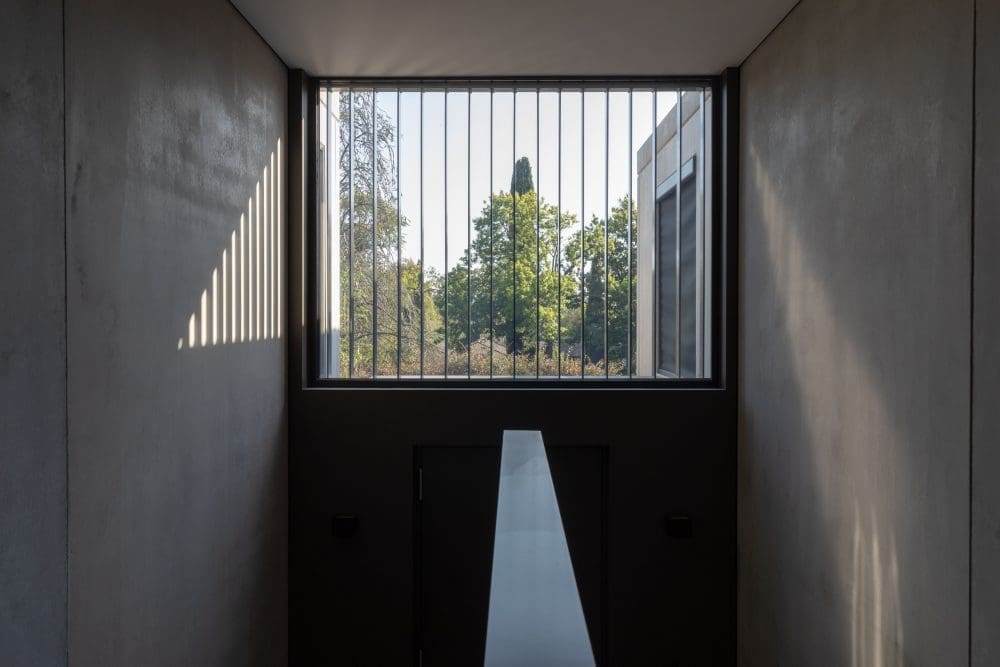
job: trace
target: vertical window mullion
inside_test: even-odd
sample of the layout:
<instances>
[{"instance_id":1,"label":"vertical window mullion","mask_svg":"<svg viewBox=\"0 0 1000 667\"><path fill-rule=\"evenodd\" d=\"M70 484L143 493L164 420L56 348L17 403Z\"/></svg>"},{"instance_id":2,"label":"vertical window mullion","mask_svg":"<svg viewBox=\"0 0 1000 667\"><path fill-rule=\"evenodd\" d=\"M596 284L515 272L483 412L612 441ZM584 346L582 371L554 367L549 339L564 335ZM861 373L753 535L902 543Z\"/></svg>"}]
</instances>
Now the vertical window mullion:
<instances>
[{"instance_id":1,"label":"vertical window mullion","mask_svg":"<svg viewBox=\"0 0 1000 667\"><path fill-rule=\"evenodd\" d=\"M443 170L444 210L443 208L444 229L444 347L444 378L448 377L449 348L448 334L449 316L448 289L449 285L448 272L448 163L448 90L446 87L443 94L444 117L443 122L443 142L444 146Z\"/></svg>"},{"instance_id":2,"label":"vertical window mullion","mask_svg":"<svg viewBox=\"0 0 1000 667\"><path fill-rule=\"evenodd\" d=\"M401 375L401 361L403 341L402 318L402 285L401 222L401 194L400 117L401 106L400 99L400 89L396 89L396 97L395 140L396 156L396 235L397 250L396 261L397 283L397 306L396 310L397 324L396 347L396 374L398 380Z\"/></svg>"},{"instance_id":3,"label":"vertical window mullion","mask_svg":"<svg viewBox=\"0 0 1000 667\"><path fill-rule=\"evenodd\" d=\"M682 104L682 92L679 88L676 92L675 114L676 136L676 154L675 217L675 279L674 283L675 291L675 357L676 377L680 378L682 374L681 353L681 256L681 212L683 159L682 146L683 113Z\"/></svg>"},{"instance_id":4,"label":"vertical window mullion","mask_svg":"<svg viewBox=\"0 0 1000 667\"><path fill-rule=\"evenodd\" d=\"M540 189L541 169L540 140L540 88L536 88L536 165L537 181L535 185L536 215L536 236L535 240L536 250L535 296L536 316L536 339L535 343L536 379L540 376L541 342L540 337L540 283L541 279L540 264L540 243L541 239L540 226Z\"/></svg>"},{"instance_id":5,"label":"vertical window mullion","mask_svg":"<svg viewBox=\"0 0 1000 667\"><path fill-rule=\"evenodd\" d=\"M467 225L466 267L467 271L466 277L467 289L467 338L466 342L467 352L467 377L471 379L472 361L472 293L471 289L472 277L471 273L472 237L471 165L471 100L472 88L470 87L467 93Z\"/></svg>"},{"instance_id":6,"label":"vertical window mullion","mask_svg":"<svg viewBox=\"0 0 1000 667\"><path fill-rule=\"evenodd\" d=\"M585 299L586 295L585 282L586 276L585 272L586 258L586 236L585 227L586 223L585 176L585 98L586 90L581 87L580 100L580 197L581 204L580 211L580 238L581 242L580 293L581 326L580 349L581 379L585 378L586 340L586 306Z\"/></svg>"},{"instance_id":7,"label":"vertical window mullion","mask_svg":"<svg viewBox=\"0 0 1000 667\"><path fill-rule=\"evenodd\" d=\"M372 149L372 193L372 219L371 242L372 260L371 269L372 273L371 302L372 336L372 376L375 380L378 376L378 316L377 269L377 201L379 191L377 165L378 161L377 122L377 92L373 87L372 92L371 123L372 137L371 141Z\"/></svg>"},{"instance_id":8,"label":"vertical window mullion","mask_svg":"<svg viewBox=\"0 0 1000 667\"><path fill-rule=\"evenodd\" d=\"M424 378L425 317L424 300L425 289L424 284L424 189L423 185L424 167L424 90L421 88L419 103L419 150L420 154L419 163L419 183L420 193L419 224L420 230L419 239L420 243L419 296L420 311L419 334L419 377Z\"/></svg>"},{"instance_id":9,"label":"vertical window mullion","mask_svg":"<svg viewBox=\"0 0 1000 667\"><path fill-rule=\"evenodd\" d=\"M319 377L329 376L329 364L327 356L327 343L329 336L329 322L327 286L327 278L330 262L326 252L327 246L327 229L330 213L328 185L329 179L327 174L328 162L326 155L329 150L330 136L327 129L325 145L322 138L324 127L328 126L328 116L324 118L324 103L328 105L329 90L320 88L317 121L317 130L318 142L324 150L322 163L318 165L317 180L319 195L319 217L317 233L317 246L316 255L319 261L318 272L317 304L319 323Z\"/></svg>"},{"instance_id":10,"label":"vertical window mullion","mask_svg":"<svg viewBox=\"0 0 1000 667\"><path fill-rule=\"evenodd\" d=\"M349 126L349 180L348 247L349 325L349 355L348 377L353 379L355 348L355 306L353 273L354 265L355 182L355 163L354 148L355 108L354 91L352 87L348 90Z\"/></svg>"},{"instance_id":11,"label":"vertical window mullion","mask_svg":"<svg viewBox=\"0 0 1000 667\"><path fill-rule=\"evenodd\" d=\"M610 217L609 188L609 172L610 168L609 149L609 140L610 90L606 87L605 94L605 126L604 131L605 179L605 210L604 233L604 250L603 254L604 270L604 329L603 334L604 362L605 378L609 377L609 361L608 338L609 316L609 279L608 252Z\"/></svg>"},{"instance_id":12,"label":"vertical window mullion","mask_svg":"<svg viewBox=\"0 0 1000 667\"><path fill-rule=\"evenodd\" d=\"M556 330L557 370L557 377L561 378L562 351L561 347L562 337L561 313L562 293L562 260L561 233L561 190L562 121L561 106L562 90L558 88L556 92L557 104L557 146L556 150L557 168L557 233L556 240L557 244L556 253L557 295L557 326Z\"/></svg>"},{"instance_id":13,"label":"vertical window mullion","mask_svg":"<svg viewBox=\"0 0 1000 667\"><path fill-rule=\"evenodd\" d=\"M512 206L510 236L512 240L512 305L511 336L508 346L512 351L512 378L517 379L517 354L518 350L517 337L517 269L516 265L517 259L517 212L516 171L517 160L516 149L516 129L517 91L516 86L512 89L512 133L511 137L512 153L512 186L511 190Z\"/></svg>"},{"instance_id":14,"label":"vertical window mullion","mask_svg":"<svg viewBox=\"0 0 1000 667\"><path fill-rule=\"evenodd\" d=\"M326 260L322 269L323 284L321 290L326 334L323 346L325 354L323 374L327 376L332 375L332 369L336 366L333 355L337 352L333 347L334 338L332 334L334 318L339 318L339 313L332 312L331 307L333 302L331 293L334 288L333 280L339 280L339 276L332 275L331 270L334 265L331 252L339 252L339 248L333 248L331 244L332 226L340 221L333 221L333 209L334 185L331 167L334 163L336 142L333 136L333 111L332 107L333 93L329 87L326 91L326 144L324 172L325 202L326 207L324 225L321 236L321 251Z\"/></svg>"},{"instance_id":15,"label":"vertical window mullion","mask_svg":"<svg viewBox=\"0 0 1000 667\"><path fill-rule=\"evenodd\" d=\"M493 183L493 132L494 88L490 87L489 139L489 227L490 233L489 244L490 252L489 263L489 298L490 302L489 315L489 377L492 378L494 374L494 331L495 327L494 314L495 303L494 292L494 206Z\"/></svg>"},{"instance_id":16,"label":"vertical window mullion","mask_svg":"<svg viewBox=\"0 0 1000 667\"><path fill-rule=\"evenodd\" d=\"M652 258L651 262L652 274L651 302L653 313L651 320L650 354L652 362L651 374L654 378L658 375L660 366L660 346L658 340L660 309L659 305L660 273L661 268L658 261L660 236L659 211L659 203L657 197L658 116L658 90L654 87L652 93L652 141L651 168L652 244L650 249Z\"/></svg>"},{"instance_id":17,"label":"vertical window mullion","mask_svg":"<svg viewBox=\"0 0 1000 667\"><path fill-rule=\"evenodd\" d=\"M633 375L632 366L632 336L633 306L632 240L633 180L632 174L633 166L633 90L631 87L628 92L628 140L627 144L628 158L628 204L626 241L627 245L627 269L628 273L627 286L626 353L627 376L631 379Z\"/></svg>"},{"instance_id":18,"label":"vertical window mullion","mask_svg":"<svg viewBox=\"0 0 1000 667\"><path fill-rule=\"evenodd\" d=\"M705 192L705 94L703 87L699 94L699 123L700 127L697 163L698 173L699 218L698 222L700 238L698 246L698 268L696 272L696 278L698 282L697 315L697 336L696 343L698 347L697 372L697 377L701 378L705 377L705 303L706 299L705 286L706 219Z\"/></svg>"}]
</instances>

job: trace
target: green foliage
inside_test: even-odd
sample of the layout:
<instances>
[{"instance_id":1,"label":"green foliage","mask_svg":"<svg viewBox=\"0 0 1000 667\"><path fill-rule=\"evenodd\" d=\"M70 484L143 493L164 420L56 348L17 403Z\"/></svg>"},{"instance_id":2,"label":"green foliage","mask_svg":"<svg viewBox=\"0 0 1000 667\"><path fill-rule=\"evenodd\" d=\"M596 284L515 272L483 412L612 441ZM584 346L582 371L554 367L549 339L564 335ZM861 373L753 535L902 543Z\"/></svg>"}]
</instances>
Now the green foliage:
<instances>
[{"instance_id":1,"label":"green foliage","mask_svg":"<svg viewBox=\"0 0 1000 667\"><path fill-rule=\"evenodd\" d=\"M471 343L491 340L503 346L494 350L494 364L498 354L512 353L526 362L517 361L519 372L534 373L536 355L550 359L560 350L567 359L574 348L578 351L582 325L586 327L583 363L600 365L595 372L603 373L603 364L608 363L613 372L624 372L629 336L629 199L623 197L612 210L607 228L608 341L607 360L604 353L605 265L605 220L594 217L586 227L582 249L577 216L559 211L531 190L523 194L494 193L473 222L474 237L470 253L448 273L447 304L443 289L436 292L437 311L447 311L448 347L454 352L466 351ZM631 202L631 254L635 257L637 211ZM581 302L580 277L582 273L584 290ZM631 296L634 311L634 286Z\"/></svg>"},{"instance_id":2,"label":"green foliage","mask_svg":"<svg viewBox=\"0 0 1000 667\"><path fill-rule=\"evenodd\" d=\"M371 377L376 368L379 375L396 375L397 346L402 360L416 358L419 372L420 312L419 263L405 262L398 266L398 246L410 223L405 217L397 217L396 200L395 124L392 118L378 109L371 92L354 94L353 100L346 94L340 95L339 182L341 288L341 368L345 376L353 355L352 376ZM431 306L424 311L425 326L440 328L439 317ZM349 150L352 124L354 137L353 152ZM376 142L372 142L373 118ZM377 346L378 362L373 357ZM351 195L353 169L353 206Z\"/></svg>"},{"instance_id":3,"label":"green foliage","mask_svg":"<svg viewBox=\"0 0 1000 667\"><path fill-rule=\"evenodd\" d=\"M623 366L626 361L630 323L629 302L631 297L633 318L635 304L634 279L630 296L629 256L635 257L637 250L637 236L634 232L637 216L636 205L625 196L612 208L608 222L594 216L586 227L583 240L584 254L584 298L585 356L592 361L604 361L605 311L607 307L607 363ZM578 234L567 244L566 253L571 263L578 267L581 250L581 238ZM630 207L633 232L629 240ZM607 251L607 271L605 271L605 247ZM605 304L605 282L607 286L607 304ZM580 302L577 294L575 303Z\"/></svg>"},{"instance_id":4,"label":"green foliage","mask_svg":"<svg viewBox=\"0 0 1000 667\"><path fill-rule=\"evenodd\" d=\"M395 128L393 119L378 110L370 93L355 94L353 106L341 96L341 146L348 146L351 121L354 125L354 155L343 149L340 158L341 368L344 376L353 358L352 376L363 377L395 375L398 354L401 375L455 374L500 375L535 373L536 364L542 374L603 374L605 364L612 373L624 372L629 326L629 301L635 304L635 293L629 294L629 210L631 206L631 254L636 255L636 205L624 198L616 204L607 223L607 303L605 307L605 220L594 217L587 223L581 244L580 219L539 198L534 188L531 165L526 157L519 158L512 172L511 191L492 194L473 221L472 245L444 276L428 268L422 272L419 260L400 260L398 250L411 223L396 214ZM608 310L608 356L604 354L604 309ZM373 116L376 142L372 150ZM352 207L351 166L354 170ZM586 341L581 353L581 333Z\"/></svg>"},{"instance_id":5,"label":"green foliage","mask_svg":"<svg viewBox=\"0 0 1000 667\"><path fill-rule=\"evenodd\" d=\"M524 352L533 354L540 349L551 352L559 333L560 282L562 286L561 304L564 318L569 309L569 299L577 290L577 281L569 270L560 275L562 263L559 259L558 228L560 221L556 206L538 201L533 189L521 196L501 192L493 195L473 221L474 237L470 253L466 251L461 262L448 273L448 346L455 351L467 349L470 343L482 339L490 340L492 315L492 340L503 345L503 353ZM561 220L563 228L575 224L576 216L564 215ZM444 293L438 293L438 310L444 310ZM471 271L471 295L469 288Z\"/></svg>"}]
</instances>

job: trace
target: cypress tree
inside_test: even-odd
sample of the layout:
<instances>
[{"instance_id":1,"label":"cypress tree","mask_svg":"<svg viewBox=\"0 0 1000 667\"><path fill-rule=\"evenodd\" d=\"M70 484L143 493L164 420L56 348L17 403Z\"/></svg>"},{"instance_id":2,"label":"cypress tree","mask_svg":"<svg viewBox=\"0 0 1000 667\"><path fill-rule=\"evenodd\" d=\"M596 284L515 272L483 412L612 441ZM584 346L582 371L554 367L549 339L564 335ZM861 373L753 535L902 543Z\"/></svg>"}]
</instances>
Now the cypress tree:
<instances>
[{"instance_id":1,"label":"cypress tree","mask_svg":"<svg viewBox=\"0 0 1000 667\"><path fill-rule=\"evenodd\" d=\"M521 157L514 165L511 182L511 192L519 195L523 195L534 189L531 165L527 157Z\"/></svg>"}]
</instances>

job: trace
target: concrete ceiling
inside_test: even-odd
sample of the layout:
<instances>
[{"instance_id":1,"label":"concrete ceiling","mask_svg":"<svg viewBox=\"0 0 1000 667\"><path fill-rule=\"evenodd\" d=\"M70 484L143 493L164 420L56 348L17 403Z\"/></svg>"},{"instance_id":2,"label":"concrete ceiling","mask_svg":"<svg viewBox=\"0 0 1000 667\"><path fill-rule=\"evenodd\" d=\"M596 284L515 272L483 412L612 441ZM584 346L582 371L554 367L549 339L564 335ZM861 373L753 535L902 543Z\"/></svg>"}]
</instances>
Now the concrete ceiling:
<instances>
[{"instance_id":1,"label":"concrete ceiling","mask_svg":"<svg viewBox=\"0 0 1000 667\"><path fill-rule=\"evenodd\" d=\"M231 0L288 65L318 76L351 77L557 75L637 75L714 74L740 63L793 6L797 0L500 0L491 2L471 0Z\"/></svg>"}]
</instances>

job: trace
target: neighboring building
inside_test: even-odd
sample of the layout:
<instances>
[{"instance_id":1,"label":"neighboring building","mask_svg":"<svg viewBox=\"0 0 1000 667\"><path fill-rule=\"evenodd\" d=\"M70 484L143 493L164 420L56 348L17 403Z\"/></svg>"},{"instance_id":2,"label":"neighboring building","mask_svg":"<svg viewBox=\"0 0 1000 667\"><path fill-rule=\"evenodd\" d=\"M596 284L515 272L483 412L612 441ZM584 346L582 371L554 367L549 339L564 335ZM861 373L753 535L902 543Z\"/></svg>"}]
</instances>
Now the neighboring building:
<instances>
[{"instance_id":1,"label":"neighboring building","mask_svg":"<svg viewBox=\"0 0 1000 667\"><path fill-rule=\"evenodd\" d=\"M711 220L711 160L712 150L710 124L712 101L710 92L704 93L704 110L700 91L682 94L681 138L677 144L677 106L670 110L656 128L656 162L655 169L651 159L652 135L646 140L636 153L638 222L635 276L637 294L636 319L636 372L638 376L697 377L710 376L711 362L711 225L704 222ZM678 229L677 177L678 148L681 154L680 225ZM650 187L654 172L657 184L655 214ZM708 127L702 135L703 118Z\"/></svg>"}]
</instances>

